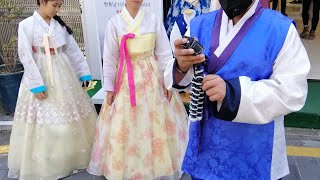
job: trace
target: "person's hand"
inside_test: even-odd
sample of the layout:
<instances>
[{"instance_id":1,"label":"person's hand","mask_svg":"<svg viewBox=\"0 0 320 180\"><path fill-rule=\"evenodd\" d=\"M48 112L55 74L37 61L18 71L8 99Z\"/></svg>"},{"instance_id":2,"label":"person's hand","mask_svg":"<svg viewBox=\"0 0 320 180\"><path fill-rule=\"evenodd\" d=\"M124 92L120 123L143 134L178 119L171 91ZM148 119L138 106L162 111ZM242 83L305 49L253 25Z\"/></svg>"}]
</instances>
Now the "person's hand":
<instances>
[{"instance_id":1,"label":"person's hand","mask_svg":"<svg viewBox=\"0 0 320 180\"><path fill-rule=\"evenodd\" d=\"M114 99L114 92L112 91L107 91L106 100L107 98L107 103L110 107L112 103L113 103Z\"/></svg>"},{"instance_id":2,"label":"person's hand","mask_svg":"<svg viewBox=\"0 0 320 180\"><path fill-rule=\"evenodd\" d=\"M169 102L171 101L172 95L172 91L166 89L164 85L163 87L164 93Z\"/></svg>"},{"instance_id":3,"label":"person's hand","mask_svg":"<svg viewBox=\"0 0 320 180\"><path fill-rule=\"evenodd\" d=\"M181 71L186 73L193 64L197 64L202 62L205 60L205 56L202 54L194 56L194 50L192 49L184 49L180 46L183 44L187 43L187 39L185 38L181 38L176 40L175 39L174 46L175 44L175 49L174 53L177 60L177 68Z\"/></svg>"},{"instance_id":4,"label":"person's hand","mask_svg":"<svg viewBox=\"0 0 320 180\"><path fill-rule=\"evenodd\" d=\"M224 80L219 76L210 74L210 75L205 76L202 83L203 84L202 88L205 92L208 97L209 97L210 101L215 102L213 101L223 102L224 99L226 95L226 84Z\"/></svg>"},{"instance_id":5,"label":"person's hand","mask_svg":"<svg viewBox=\"0 0 320 180\"><path fill-rule=\"evenodd\" d=\"M46 96L44 92L40 92L40 93L35 94L35 97L40 100L42 100L46 98Z\"/></svg>"}]
</instances>

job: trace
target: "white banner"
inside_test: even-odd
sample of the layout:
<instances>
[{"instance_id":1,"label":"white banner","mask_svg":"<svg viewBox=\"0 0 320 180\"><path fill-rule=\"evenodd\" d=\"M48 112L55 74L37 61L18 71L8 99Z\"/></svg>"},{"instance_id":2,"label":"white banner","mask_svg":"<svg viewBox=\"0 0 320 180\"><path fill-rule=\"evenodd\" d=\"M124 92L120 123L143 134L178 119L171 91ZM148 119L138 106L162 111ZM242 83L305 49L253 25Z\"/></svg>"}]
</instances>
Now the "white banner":
<instances>
[{"instance_id":1,"label":"white banner","mask_svg":"<svg viewBox=\"0 0 320 180\"><path fill-rule=\"evenodd\" d=\"M86 48L86 54L89 65L93 75L95 79L100 79L102 71L101 63L104 35L107 22L114 14L120 13L122 9L125 4L125 0L80 0L81 7L83 12L82 17L84 36ZM143 0L142 8L146 9L154 13L163 21L163 0Z\"/></svg>"},{"instance_id":2,"label":"white banner","mask_svg":"<svg viewBox=\"0 0 320 180\"><path fill-rule=\"evenodd\" d=\"M116 14L121 13L122 9L125 4L125 0L96 0L95 2L96 7L97 19L99 35L101 50L102 50L104 34L106 25L109 18ZM162 0L143 0L142 7L143 8L155 13L156 15L160 17L161 21L163 18L163 4Z\"/></svg>"}]
</instances>

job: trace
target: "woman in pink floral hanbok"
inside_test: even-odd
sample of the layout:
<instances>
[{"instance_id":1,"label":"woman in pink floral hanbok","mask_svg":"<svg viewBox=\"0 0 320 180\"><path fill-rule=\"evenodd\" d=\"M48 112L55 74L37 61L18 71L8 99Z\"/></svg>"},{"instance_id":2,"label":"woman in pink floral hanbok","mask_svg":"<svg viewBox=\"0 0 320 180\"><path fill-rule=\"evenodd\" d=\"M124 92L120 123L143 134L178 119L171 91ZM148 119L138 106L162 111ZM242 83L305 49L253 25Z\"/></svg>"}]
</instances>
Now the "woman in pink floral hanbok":
<instances>
[{"instance_id":1,"label":"woman in pink floral hanbok","mask_svg":"<svg viewBox=\"0 0 320 180\"><path fill-rule=\"evenodd\" d=\"M166 179L178 179L188 139L187 120L187 115L178 93L171 93L164 88L163 81L164 70L168 62L173 60L171 49L163 24L155 15L140 8L142 0L126 0L126 4L121 13L111 18L108 22L105 35L104 50L104 88L108 94L101 110L97 125L94 145L90 164L87 172L97 175L104 175L107 179L116 180L128 179L139 180Z\"/></svg>"}]
</instances>

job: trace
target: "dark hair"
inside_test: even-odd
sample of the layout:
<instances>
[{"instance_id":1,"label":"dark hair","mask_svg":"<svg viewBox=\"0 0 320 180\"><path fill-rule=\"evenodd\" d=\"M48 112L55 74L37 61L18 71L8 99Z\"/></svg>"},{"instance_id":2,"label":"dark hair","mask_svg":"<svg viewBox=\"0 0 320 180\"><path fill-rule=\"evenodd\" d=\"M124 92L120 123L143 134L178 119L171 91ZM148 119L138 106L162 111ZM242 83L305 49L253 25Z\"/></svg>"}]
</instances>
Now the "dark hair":
<instances>
[{"instance_id":1,"label":"dark hair","mask_svg":"<svg viewBox=\"0 0 320 180\"><path fill-rule=\"evenodd\" d=\"M66 29L69 34L73 34L73 32L71 28L65 24L65 23L61 18L60 16L56 15L53 17L56 21L60 22L58 23L64 27L66 27ZM40 6L40 0L37 0L37 5ZM46 5L48 1L49 1L51 0L43 0L45 3Z\"/></svg>"},{"instance_id":2,"label":"dark hair","mask_svg":"<svg viewBox=\"0 0 320 180\"><path fill-rule=\"evenodd\" d=\"M65 27L66 27L66 29L69 34L73 34L73 32L71 28L65 24L65 22L60 18L61 17L56 15L53 17L56 21L60 22L58 23L60 24Z\"/></svg>"}]
</instances>

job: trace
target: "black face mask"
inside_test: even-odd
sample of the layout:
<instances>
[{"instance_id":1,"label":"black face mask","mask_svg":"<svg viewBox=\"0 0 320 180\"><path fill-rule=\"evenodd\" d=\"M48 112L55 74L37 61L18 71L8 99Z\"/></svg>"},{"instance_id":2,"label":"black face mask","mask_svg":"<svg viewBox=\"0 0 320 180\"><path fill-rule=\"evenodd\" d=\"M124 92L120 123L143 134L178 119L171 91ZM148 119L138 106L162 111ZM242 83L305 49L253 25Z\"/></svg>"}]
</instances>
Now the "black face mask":
<instances>
[{"instance_id":1,"label":"black face mask","mask_svg":"<svg viewBox=\"0 0 320 180\"><path fill-rule=\"evenodd\" d=\"M250 6L252 4L253 0L219 0L220 3L222 8L229 18L229 19L233 19L234 17L238 16L247 11L247 10Z\"/></svg>"}]
</instances>

